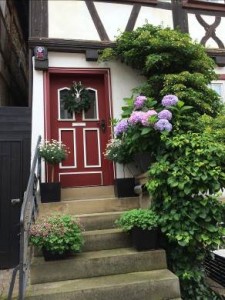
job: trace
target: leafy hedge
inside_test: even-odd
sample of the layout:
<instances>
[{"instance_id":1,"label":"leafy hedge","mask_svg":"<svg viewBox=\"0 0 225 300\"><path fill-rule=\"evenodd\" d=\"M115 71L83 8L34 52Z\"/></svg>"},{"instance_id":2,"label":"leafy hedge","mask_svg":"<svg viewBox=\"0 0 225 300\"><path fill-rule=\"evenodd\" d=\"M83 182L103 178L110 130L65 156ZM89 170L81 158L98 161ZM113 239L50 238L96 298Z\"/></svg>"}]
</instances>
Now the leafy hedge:
<instances>
[{"instance_id":1,"label":"leafy hedge","mask_svg":"<svg viewBox=\"0 0 225 300\"><path fill-rule=\"evenodd\" d=\"M225 233L224 229L219 224L224 221L225 215L224 205L218 200L218 192L225 187L225 133L224 129L225 120L221 113L223 105L217 93L210 89L207 85L217 77L214 71L214 62L206 53L204 47L192 41L188 34L167 28L156 27L148 24L132 32L124 32L119 36L113 49L105 49L100 59L105 60L118 59L135 69L146 77L146 82L141 86L135 88L133 92L141 94L160 103L163 96L167 94L175 94L180 100L178 107L172 108L173 116L172 120L173 130L166 134L162 134L151 154L156 158L151 166L147 186L153 200L154 208L158 213L162 230L166 239L166 245L170 268L180 277L182 300L219 299L204 283L204 259L209 251L216 248L223 242L222 237ZM139 137L139 145L152 139L151 131L146 135Z\"/></svg>"}]
</instances>

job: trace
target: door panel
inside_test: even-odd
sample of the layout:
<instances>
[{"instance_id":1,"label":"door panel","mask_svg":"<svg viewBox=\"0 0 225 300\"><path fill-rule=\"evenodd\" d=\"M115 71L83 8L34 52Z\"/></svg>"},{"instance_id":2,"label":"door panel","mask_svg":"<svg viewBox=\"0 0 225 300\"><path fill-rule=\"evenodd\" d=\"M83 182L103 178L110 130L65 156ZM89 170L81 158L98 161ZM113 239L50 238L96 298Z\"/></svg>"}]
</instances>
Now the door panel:
<instances>
[{"instance_id":1,"label":"door panel","mask_svg":"<svg viewBox=\"0 0 225 300\"><path fill-rule=\"evenodd\" d=\"M113 181L113 170L112 163L106 160L103 154L111 134L110 127L110 108L108 90L108 78L104 72L100 72L95 74L84 74L77 72L72 73L58 74L50 74L50 102L48 115L50 116L50 131L47 138L60 140L69 147L70 153L67 160L61 163L56 169L55 177L61 181L63 187L102 185L110 185ZM63 102L63 98L74 81L79 82L88 89L91 99L91 107L87 112L77 113L70 113L64 109Z\"/></svg>"}]
</instances>

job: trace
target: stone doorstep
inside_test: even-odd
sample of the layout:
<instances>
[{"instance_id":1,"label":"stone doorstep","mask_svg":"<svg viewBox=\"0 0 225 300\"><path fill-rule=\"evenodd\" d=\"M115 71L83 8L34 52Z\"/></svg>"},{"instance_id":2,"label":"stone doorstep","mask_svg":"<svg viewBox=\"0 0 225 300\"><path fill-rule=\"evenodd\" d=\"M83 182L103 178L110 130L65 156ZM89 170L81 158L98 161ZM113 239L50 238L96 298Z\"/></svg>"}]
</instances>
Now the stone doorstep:
<instances>
[{"instance_id":1,"label":"stone doorstep","mask_svg":"<svg viewBox=\"0 0 225 300\"><path fill-rule=\"evenodd\" d=\"M61 214L65 213L66 214L70 214L79 215L96 213L117 212L121 211L128 210L139 207L139 197L131 197L129 198L108 198L96 199L76 200L56 202L46 203L41 203L39 215L44 216L52 214L52 213L57 214L57 213Z\"/></svg>"},{"instance_id":2,"label":"stone doorstep","mask_svg":"<svg viewBox=\"0 0 225 300\"><path fill-rule=\"evenodd\" d=\"M167 269L162 270L148 271L98 277L82 279L63 281L51 283L37 284L30 287L26 299L29 300L60 300L65 299L70 300L74 299L79 300L116 300L143 300L176 299L180 297L179 288L179 282L177 277Z\"/></svg>"},{"instance_id":3,"label":"stone doorstep","mask_svg":"<svg viewBox=\"0 0 225 300\"><path fill-rule=\"evenodd\" d=\"M106 186L86 187L66 188L62 188L61 193L62 201L68 201L72 199L72 200L91 199L107 198L111 198L115 197L114 190L114 186L110 185L112 186Z\"/></svg>"}]
</instances>

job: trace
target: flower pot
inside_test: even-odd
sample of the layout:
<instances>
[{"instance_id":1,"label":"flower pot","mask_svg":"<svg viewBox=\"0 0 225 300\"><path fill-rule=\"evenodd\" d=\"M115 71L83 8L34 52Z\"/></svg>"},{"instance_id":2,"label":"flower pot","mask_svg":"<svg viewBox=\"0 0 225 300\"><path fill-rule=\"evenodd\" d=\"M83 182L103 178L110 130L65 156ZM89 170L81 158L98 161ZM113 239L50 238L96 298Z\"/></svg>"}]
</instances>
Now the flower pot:
<instances>
[{"instance_id":1,"label":"flower pot","mask_svg":"<svg viewBox=\"0 0 225 300\"><path fill-rule=\"evenodd\" d=\"M138 227L134 227L132 230L132 244L136 250L140 251L143 250L157 249L158 247L158 230L157 228L149 230L147 229L143 230L143 229Z\"/></svg>"},{"instance_id":2,"label":"flower pot","mask_svg":"<svg viewBox=\"0 0 225 300\"><path fill-rule=\"evenodd\" d=\"M145 152L143 153L136 153L134 156L134 161L137 165L141 173L145 173L149 168L152 161L151 153Z\"/></svg>"},{"instance_id":3,"label":"flower pot","mask_svg":"<svg viewBox=\"0 0 225 300\"><path fill-rule=\"evenodd\" d=\"M70 256L70 252L68 251L65 252L60 254L59 253L55 253L44 248L42 248L43 258L44 256L45 261L49 261L58 260L64 259Z\"/></svg>"},{"instance_id":4,"label":"flower pot","mask_svg":"<svg viewBox=\"0 0 225 300\"><path fill-rule=\"evenodd\" d=\"M53 202L59 202L61 199L61 186L60 182L52 183L41 183L40 185L41 201L42 203Z\"/></svg>"},{"instance_id":5,"label":"flower pot","mask_svg":"<svg viewBox=\"0 0 225 300\"><path fill-rule=\"evenodd\" d=\"M135 179L133 178L121 178L119 179L115 179L114 186L114 188L115 196L119 198L122 197L133 197L137 196L134 192L135 183Z\"/></svg>"}]
</instances>

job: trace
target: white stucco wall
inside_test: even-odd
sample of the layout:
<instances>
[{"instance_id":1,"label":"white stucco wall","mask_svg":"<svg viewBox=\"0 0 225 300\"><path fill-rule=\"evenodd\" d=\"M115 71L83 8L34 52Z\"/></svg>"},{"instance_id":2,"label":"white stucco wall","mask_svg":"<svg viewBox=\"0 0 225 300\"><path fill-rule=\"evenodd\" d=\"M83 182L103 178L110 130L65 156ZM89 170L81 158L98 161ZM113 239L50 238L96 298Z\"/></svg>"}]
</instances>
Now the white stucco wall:
<instances>
[{"instance_id":1,"label":"white stucco wall","mask_svg":"<svg viewBox=\"0 0 225 300\"><path fill-rule=\"evenodd\" d=\"M119 62L97 63L99 62L87 62L84 54L64 53L59 53L49 52L49 67L60 68L105 68L110 69L111 79L110 77L111 85L111 92L112 114L111 118L120 118L121 112L121 108L124 103L123 98L132 96L132 89L137 86L141 84L145 79L135 71L129 67ZM33 77L33 106L32 127L32 149L34 149L38 135L45 136L44 131L44 90L43 85L44 81L43 72L34 70ZM123 177L124 174L122 166L118 165L117 164L116 169L117 178ZM129 172L127 169L126 172L127 176L129 176Z\"/></svg>"},{"instance_id":2,"label":"white stucco wall","mask_svg":"<svg viewBox=\"0 0 225 300\"><path fill-rule=\"evenodd\" d=\"M86 40L95 40L100 41L100 38L88 9L86 5L85 1L63 0L48 0L49 26L49 37L52 38L75 39ZM94 2L95 8L108 36L111 41L115 40L119 33L124 31L129 20L133 6L134 5L128 3L124 4L112 3L101 1L103 2ZM142 6L136 21L135 28L139 27L147 23L155 25L161 25L164 27L169 27L173 28L173 19L171 11L154 7Z\"/></svg>"}]
</instances>

